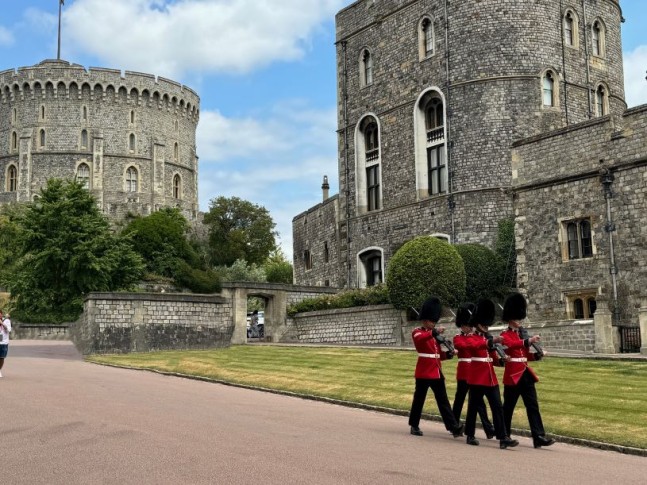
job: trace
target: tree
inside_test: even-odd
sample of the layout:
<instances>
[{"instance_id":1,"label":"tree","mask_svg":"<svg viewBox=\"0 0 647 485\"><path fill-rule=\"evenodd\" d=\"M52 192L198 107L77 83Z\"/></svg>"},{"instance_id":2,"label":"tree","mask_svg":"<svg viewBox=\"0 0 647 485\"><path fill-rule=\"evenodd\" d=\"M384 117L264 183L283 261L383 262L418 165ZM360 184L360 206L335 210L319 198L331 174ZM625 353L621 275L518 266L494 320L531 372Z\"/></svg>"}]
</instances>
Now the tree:
<instances>
[{"instance_id":1,"label":"tree","mask_svg":"<svg viewBox=\"0 0 647 485\"><path fill-rule=\"evenodd\" d=\"M21 227L17 243L17 262L4 281L11 294L17 315L25 315L27 320L36 320L41 316L53 321L76 319L82 310L83 296L92 291L112 291L129 288L140 278L144 266L139 255L133 251L129 239L114 235L106 218L99 211L95 200L81 183L50 179L37 202L29 204L19 223Z\"/></svg>"},{"instance_id":2,"label":"tree","mask_svg":"<svg viewBox=\"0 0 647 485\"><path fill-rule=\"evenodd\" d=\"M463 260L466 274L466 297L468 301L476 302L481 298L491 298L497 296L503 283L504 273L504 263L496 253L485 246L478 244L460 244L454 246L461 256Z\"/></svg>"},{"instance_id":3,"label":"tree","mask_svg":"<svg viewBox=\"0 0 647 485\"><path fill-rule=\"evenodd\" d=\"M275 225L269 213L264 207L256 205L236 197L227 198L221 196L211 201L209 212L205 213L204 222L209 228L209 248L211 264L215 266L228 266L241 258L250 264L263 264L270 254L276 247L276 237L278 233L274 230Z\"/></svg>"},{"instance_id":4,"label":"tree","mask_svg":"<svg viewBox=\"0 0 647 485\"><path fill-rule=\"evenodd\" d=\"M505 269L504 271L503 284L509 288L515 288L517 275L516 270L516 265L515 228L515 221L509 218L500 220L498 224L498 229L497 240L495 246L495 251L504 262Z\"/></svg>"},{"instance_id":5,"label":"tree","mask_svg":"<svg viewBox=\"0 0 647 485\"><path fill-rule=\"evenodd\" d=\"M269 257L264 266L267 281L273 283L278 283L293 284L293 269L292 264L288 262L280 248L277 248Z\"/></svg>"},{"instance_id":6,"label":"tree","mask_svg":"<svg viewBox=\"0 0 647 485\"><path fill-rule=\"evenodd\" d=\"M448 243L437 238L429 236L420 236L406 243L394 254L389 263L386 280L390 301L398 309L407 310L411 307L419 309L427 298L432 295L437 296L444 305L455 306L462 302L465 294L466 278L464 263L456 249Z\"/></svg>"}]
</instances>

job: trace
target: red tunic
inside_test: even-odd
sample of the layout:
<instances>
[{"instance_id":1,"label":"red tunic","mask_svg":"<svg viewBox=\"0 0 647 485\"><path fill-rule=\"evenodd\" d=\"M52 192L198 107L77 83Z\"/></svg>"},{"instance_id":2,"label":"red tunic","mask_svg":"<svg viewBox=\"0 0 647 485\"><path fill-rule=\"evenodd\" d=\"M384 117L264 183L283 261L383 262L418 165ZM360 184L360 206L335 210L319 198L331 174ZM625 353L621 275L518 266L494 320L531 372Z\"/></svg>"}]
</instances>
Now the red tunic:
<instances>
[{"instance_id":1,"label":"red tunic","mask_svg":"<svg viewBox=\"0 0 647 485\"><path fill-rule=\"evenodd\" d=\"M506 362L503 381L506 386L516 385L527 368L530 372L535 382L539 380L533 370L528 366L527 362L535 360L535 355L529 351L524 342L515 330L509 328L501 333L502 343L506 348L506 354L510 356L510 360Z\"/></svg>"},{"instance_id":2,"label":"red tunic","mask_svg":"<svg viewBox=\"0 0 647 485\"><path fill-rule=\"evenodd\" d=\"M498 386L498 380L494 370L494 366L499 360L498 356L494 350L489 351L487 347L487 340L485 336L478 333L472 336L468 342L468 346L471 358L470 369L468 377L468 384L492 387Z\"/></svg>"},{"instance_id":3,"label":"red tunic","mask_svg":"<svg viewBox=\"0 0 647 485\"><path fill-rule=\"evenodd\" d=\"M457 372L456 377L457 381L469 381L470 366L471 360L471 354L469 344L469 342L473 336L473 333L466 334L461 332L461 333L455 336L453 340L454 346L458 352L457 356L458 356Z\"/></svg>"},{"instance_id":4,"label":"red tunic","mask_svg":"<svg viewBox=\"0 0 647 485\"><path fill-rule=\"evenodd\" d=\"M415 373L415 379L441 379L441 360L445 360L447 357L445 352L441 351L440 346L432 334L432 330L425 329L423 326L412 330L412 339L415 347L418 353L418 358Z\"/></svg>"}]
</instances>

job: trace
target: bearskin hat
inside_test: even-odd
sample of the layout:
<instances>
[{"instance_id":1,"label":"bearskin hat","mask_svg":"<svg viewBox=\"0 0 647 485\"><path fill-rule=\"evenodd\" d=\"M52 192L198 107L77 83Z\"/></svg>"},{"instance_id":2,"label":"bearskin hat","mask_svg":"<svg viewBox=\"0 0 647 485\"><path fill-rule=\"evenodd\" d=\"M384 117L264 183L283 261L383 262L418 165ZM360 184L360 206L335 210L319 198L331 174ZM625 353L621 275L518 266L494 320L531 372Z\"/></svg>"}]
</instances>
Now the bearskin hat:
<instances>
[{"instance_id":1,"label":"bearskin hat","mask_svg":"<svg viewBox=\"0 0 647 485\"><path fill-rule=\"evenodd\" d=\"M459 328L464 325L471 325L471 319L476 309L476 305L472 303L464 303L457 309L456 314L455 325Z\"/></svg>"},{"instance_id":2,"label":"bearskin hat","mask_svg":"<svg viewBox=\"0 0 647 485\"><path fill-rule=\"evenodd\" d=\"M433 296L427 299L423 304L419 316L419 320L427 320L431 321L436 322L440 319L441 311L441 305L440 301L437 297Z\"/></svg>"},{"instance_id":3,"label":"bearskin hat","mask_svg":"<svg viewBox=\"0 0 647 485\"><path fill-rule=\"evenodd\" d=\"M502 316L502 321L521 320L526 319L527 311L527 304L524 296L518 293L512 293L505 301Z\"/></svg>"},{"instance_id":4,"label":"bearskin hat","mask_svg":"<svg viewBox=\"0 0 647 485\"><path fill-rule=\"evenodd\" d=\"M480 299L477 304L476 309L472 317L471 321L471 325L475 327L478 323L484 326L490 326L494 321L496 312L494 303L488 299Z\"/></svg>"}]
</instances>

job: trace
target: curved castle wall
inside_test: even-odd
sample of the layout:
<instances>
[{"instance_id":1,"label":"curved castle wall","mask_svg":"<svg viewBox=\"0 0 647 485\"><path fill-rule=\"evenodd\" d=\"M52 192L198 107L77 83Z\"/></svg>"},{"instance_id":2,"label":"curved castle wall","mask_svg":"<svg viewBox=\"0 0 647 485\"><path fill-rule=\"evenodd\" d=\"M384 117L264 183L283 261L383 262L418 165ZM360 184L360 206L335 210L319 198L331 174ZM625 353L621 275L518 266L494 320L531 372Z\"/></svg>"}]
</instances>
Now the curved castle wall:
<instances>
[{"instance_id":1,"label":"curved castle wall","mask_svg":"<svg viewBox=\"0 0 647 485\"><path fill-rule=\"evenodd\" d=\"M87 69L64 61L48 60L34 66L0 72L0 203L34 200L48 178L70 178L79 177L85 181L104 212L116 221L129 213L146 215L162 207L179 207L188 219L196 219L198 209L197 180L196 129L199 117L199 97L194 91L173 81L140 73L99 68Z\"/></svg>"}]
</instances>

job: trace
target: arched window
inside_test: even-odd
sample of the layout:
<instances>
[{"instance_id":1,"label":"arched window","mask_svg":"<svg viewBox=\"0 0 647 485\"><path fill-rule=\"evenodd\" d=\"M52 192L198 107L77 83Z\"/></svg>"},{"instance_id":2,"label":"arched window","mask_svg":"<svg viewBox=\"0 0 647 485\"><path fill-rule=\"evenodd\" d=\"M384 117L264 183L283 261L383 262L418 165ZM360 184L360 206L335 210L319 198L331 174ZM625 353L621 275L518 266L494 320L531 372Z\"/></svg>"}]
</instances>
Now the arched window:
<instances>
[{"instance_id":1,"label":"arched window","mask_svg":"<svg viewBox=\"0 0 647 485\"><path fill-rule=\"evenodd\" d=\"M136 148L136 139L135 135L131 133L129 136L129 148L130 152L134 152Z\"/></svg>"},{"instance_id":2,"label":"arched window","mask_svg":"<svg viewBox=\"0 0 647 485\"><path fill-rule=\"evenodd\" d=\"M596 20L593 24L591 30L592 48L592 52L594 56L600 57L604 57L605 53L605 29L604 25L600 20Z\"/></svg>"},{"instance_id":3,"label":"arched window","mask_svg":"<svg viewBox=\"0 0 647 485\"><path fill-rule=\"evenodd\" d=\"M379 130L377 120L371 116L367 116L361 121L359 129L360 133L360 145L358 149L363 151L362 157L364 168L364 176L366 207L366 211L372 211L380 209L381 205L380 196L380 151Z\"/></svg>"},{"instance_id":4,"label":"arched window","mask_svg":"<svg viewBox=\"0 0 647 485\"><path fill-rule=\"evenodd\" d=\"M17 109L15 108L13 108L12 113L12 124L15 124L17 121Z\"/></svg>"},{"instance_id":5,"label":"arched window","mask_svg":"<svg viewBox=\"0 0 647 485\"><path fill-rule=\"evenodd\" d=\"M17 133L14 131L11 135L11 150L13 151L17 151L18 147L17 137Z\"/></svg>"},{"instance_id":6,"label":"arched window","mask_svg":"<svg viewBox=\"0 0 647 485\"><path fill-rule=\"evenodd\" d=\"M138 172L136 168L131 166L127 169L126 174L126 192L138 192Z\"/></svg>"},{"instance_id":7,"label":"arched window","mask_svg":"<svg viewBox=\"0 0 647 485\"><path fill-rule=\"evenodd\" d=\"M181 178L179 174L176 174L173 178L173 196L176 200L181 198Z\"/></svg>"},{"instance_id":8,"label":"arched window","mask_svg":"<svg viewBox=\"0 0 647 485\"><path fill-rule=\"evenodd\" d=\"M41 129L39 133L39 146L40 148L44 148L46 144L46 134L44 129Z\"/></svg>"},{"instance_id":9,"label":"arched window","mask_svg":"<svg viewBox=\"0 0 647 485\"><path fill-rule=\"evenodd\" d=\"M81 148L83 149L87 149L88 147L88 131L84 129L81 133Z\"/></svg>"},{"instance_id":10,"label":"arched window","mask_svg":"<svg viewBox=\"0 0 647 485\"><path fill-rule=\"evenodd\" d=\"M135 111L133 110L131 110L130 115L130 123L133 124L135 123Z\"/></svg>"},{"instance_id":11,"label":"arched window","mask_svg":"<svg viewBox=\"0 0 647 485\"><path fill-rule=\"evenodd\" d=\"M6 185L6 190L9 192L15 192L17 189L17 170L14 164L8 166L7 172Z\"/></svg>"},{"instance_id":12,"label":"arched window","mask_svg":"<svg viewBox=\"0 0 647 485\"><path fill-rule=\"evenodd\" d=\"M428 17L424 17L420 23L418 35L419 37L419 47L420 61L434 54L435 50L435 45L434 26L432 20Z\"/></svg>"},{"instance_id":13,"label":"arched window","mask_svg":"<svg viewBox=\"0 0 647 485\"><path fill-rule=\"evenodd\" d=\"M174 161L177 162L179 158L179 146L177 142L175 143L174 144L174 151L173 153Z\"/></svg>"},{"instance_id":14,"label":"arched window","mask_svg":"<svg viewBox=\"0 0 647 485\"><path fill-rule=\"evenodd\" d=\"M41 105L40 110L40 121L45 120L46 110L44 105Z\"/></svg>"},{"instance_id":15,"label":"arched window","mask_svg":"<svg viewBox=\"0 0 647 485\"><path fill-rule=\"evenodd\" d=\"M384 281L383 272L383 252L381 248L368 248L358 254L358 287L361 288L373 286L381 283Z\"/></svg>"},{"instance_id":16,"label":"arched window","mask_svg":"<svg viewBox=\"0 0 647 485\"><path fill-rule=\"evenodd\" d=\"M565 37L564 41L567 46L574 46L575 41L574 32L574 22L573 13L569 10L564 17L564 37Z\"/></svg>"},{"instance_id":17,"label":"arched window","mask_svg":"<svg viewBox=\"0 0 647 485\"><path fill-rule=\"evenodd\" d=\"M542 102L544 107L553 107L557 106L557 91L555 79L555 74L551 71L547 71L542 78Z\"/></svg>"},{"instance_id":18,"label":"arched window","mask_svg":"<svg viewBox=\"0 0 647 485\"><path fill-rule=\"evenodd\" d=\"M88 111L86 106L83 106L82 111L82 119L83 121L87 121L88 119Z\"/></svg>"},{"instance_id":19,"label":"arched window","mask_svg":"<svg viewBox=\"0 0 647 485\"><path fill-rule=\"evenodd\" d=\"M596 106L596 112L597 116L604 116L608 114L608 98L606 89L603 85L599 85L597 89L595 94Z\"/></svg>"},{"instance_id":20,"label":"arched window","mask_svg":"<svg viewBox=\"0 0 647 485\"><path fill-rule=\"evenodd\" d=\"M361 56L360 75L360 83L362 87L372 85L373 83L373 57L368 49L364 49Z\"/></svg>"},{"instance_id":21,"label":"arched window","mask_svg":"<svg viewBox=\"0 0 647 485\"><path fill-rule=\"evenodd\" d=\"M414 126L416 166L416 185L419 199L448 192L447 191L448 178L446 156L445 131L445 109L443 99L439 91L429 90L421 95L414 109Z\"/></svg>"},{"instance_id":22,"label":"arched window","mask_svg":"<svg viewBox=\"0 0 647 485\"><path fill-rule=\"evenodd\" d=\"M76 180L83 185L84 188L89 189L90 187L90 170L88 165L82 162L77 169Z\"/></svg>"}]
</instances>

